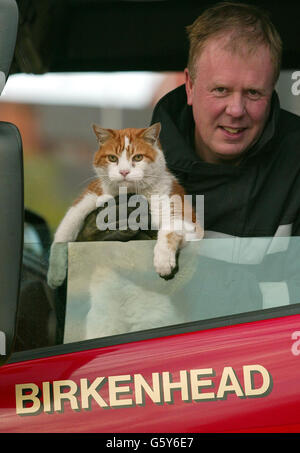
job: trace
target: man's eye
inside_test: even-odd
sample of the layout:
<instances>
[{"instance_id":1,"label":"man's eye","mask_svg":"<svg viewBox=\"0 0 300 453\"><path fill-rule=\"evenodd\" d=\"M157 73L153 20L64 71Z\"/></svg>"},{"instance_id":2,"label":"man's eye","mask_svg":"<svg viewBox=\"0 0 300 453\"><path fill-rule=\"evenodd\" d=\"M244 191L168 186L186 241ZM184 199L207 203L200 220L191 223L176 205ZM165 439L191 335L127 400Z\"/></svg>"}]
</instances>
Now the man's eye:
<instances>
[{"instance_id":1,"label":"man's eye","mask_svg":"<svg viewBox=\"0 0 300 453\"><path fill-rule=\"evenodd\" d=\"M111 162L117 162L118 160L117 156L113 155L107 155L108 160Z\"/></svg>"},{"instance_id":2,"label":"man's eye","mask_svg":"<svg viewBox=\"0 0 300 453\"><path fill-rule=\"evenodd\" d=\"M137 155L133 156L132 160L136 162L138 162L142 160L143 159L143 155L141 154L135 154Z\"/></svg>"},{"instance_id":3,"label":"man's eye","mask_svg":"<svg viewBox=\"0 0 300 453\"><path fill-rule=\"evenodd\" d=\"M218 87L214 88L215 93L218 95L223 95L227 93L227 89L224 87Z\"/></svg>"},{"instance_id":4,"label":"man's eye","mask_svg":"<svg viewBox=\"0 0 300 453\"><path fill-rule=\"evenodd\" d=\"M257 90L253 89L249 89L248 91L248 95L252 98L258 98L260 97L260 93Z\"/></svg>"}]
</instances>

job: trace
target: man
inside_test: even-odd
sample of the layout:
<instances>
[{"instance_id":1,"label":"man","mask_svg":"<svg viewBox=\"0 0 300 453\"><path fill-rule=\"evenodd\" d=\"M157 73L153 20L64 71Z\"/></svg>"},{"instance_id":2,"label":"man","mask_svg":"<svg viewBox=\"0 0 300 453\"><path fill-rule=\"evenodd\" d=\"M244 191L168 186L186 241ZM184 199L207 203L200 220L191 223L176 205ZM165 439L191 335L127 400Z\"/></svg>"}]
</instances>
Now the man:
<instances>
[{"instance_id":1,"label":"man","mask_svg":"<svg viewBox=\"0 0 300 453\"><path fill-rule=\"evenodd\" d=\"M299 200L300 140L300 118L281 109L274 87L279 75L281 56L281 40L276 30L266 14L255 7L243 4L221 3L207 10L188 28L190 47L188 66L185 70L186 83L161 99L154 110L152 122L160 121L162 125L161 140L170 170L174 172L189 194L204 194L205 223L206 237L220 233L232 236L249 237L273 236L281 233L297 235L300 231L298 219Z\"/></svg>"},{"instance_id":2,"label":"man","mask_svg":"<svg viewBox=\"0 0 300 453\"><path fill-rule=\"evenodd\" d=\"M204 12L192 25L187 28L190 42L188 66L185 70L185 84L169 93L159 101L153 112L152 122L161 122L162 130L160 138L169 168L178 178L189 194L204 194L204 225L206 238L227 238L227 241L213 241L210 248L207 242L200 246L200 253L207 257L198 261L202 269L197 272L199 295L209 299L193 308L192 319L250 310L297 302L300 295L298 240L289 241L288 236L300 235L299 213L300 205L300 119L295 115L280 109L279 100L274 88L280 72L282 40L267 14L254 6L238 3L220 3ZM209 313L201 312L203 305L215 307ZM222 308L225 298L228 308Z\"/></svg>"}]
</instances>

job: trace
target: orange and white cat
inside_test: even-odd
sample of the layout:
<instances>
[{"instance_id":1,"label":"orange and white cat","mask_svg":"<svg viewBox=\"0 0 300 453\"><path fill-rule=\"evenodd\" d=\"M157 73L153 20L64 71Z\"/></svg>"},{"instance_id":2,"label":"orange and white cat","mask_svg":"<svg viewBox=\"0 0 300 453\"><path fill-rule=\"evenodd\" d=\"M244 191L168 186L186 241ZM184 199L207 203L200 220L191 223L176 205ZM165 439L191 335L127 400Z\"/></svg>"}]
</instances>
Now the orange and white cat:
<instances>
[{"instance_id":1,"label":"orange and white cat","mask_svg":"<svg viewBox=\"0 0 300 453\"><path fill-rule=\"evenodd\" d=\"M130 128L119 130L105 129L93 124L93 128L99 143L99 149L95 154L93 163L96 177L68 211L57 229L51 249L48 276L48 282L51 287L61 286L66 276L67 262L67 251L65 247L58 247L59 244L75 241L81 229L88 214L112 198L118 195L120 188L126 188L128 193L137 193L144 196L149 204L151 216L151 225L156 225L158 232L156 244L154 248L154 266L158 274L163 277L169 277L176 265L176 253L184 244L187 236L192 230L199 240L203 237L203 229L196 221L191 206L181 202L185 194L184 190L167 168L163 152L159 141L160 123L157 123L147 128L138 129ZM165 228L163 204L156 202L161 198L170 197L178 195L173 204L168 228ZM181 221L187 218L192 220L191 222ZM186 213L187 209L191 211L191 215ZM177 220L181 220L179 228Z\"/></svg>"}]
</instances>

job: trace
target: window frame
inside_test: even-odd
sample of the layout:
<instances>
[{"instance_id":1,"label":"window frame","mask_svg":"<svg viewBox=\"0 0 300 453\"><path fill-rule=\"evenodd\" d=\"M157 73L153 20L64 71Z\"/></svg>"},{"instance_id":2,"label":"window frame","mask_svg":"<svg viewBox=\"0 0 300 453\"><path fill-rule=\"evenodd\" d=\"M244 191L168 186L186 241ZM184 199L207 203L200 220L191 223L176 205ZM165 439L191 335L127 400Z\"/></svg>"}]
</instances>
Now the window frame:
<instances>
[{"instance_id":1,"label":"window frame","mask_svg":"<svg viewBox=\"0 0 300 453\"><path fill-rule=\"evenodd\" d=\"M189 333L194 333L218 328L227 327L277 318L286 317L300 314L300 303L265 309L220 317L190 322L171 326L161 327L147 330L106 337L91 339L70 343L66 343L13 353L6 364L10 364L37 359L54 357L60 355L86 351L101 348L154 339L162 337L174 336Z\"/></svg>"}]
</instances>

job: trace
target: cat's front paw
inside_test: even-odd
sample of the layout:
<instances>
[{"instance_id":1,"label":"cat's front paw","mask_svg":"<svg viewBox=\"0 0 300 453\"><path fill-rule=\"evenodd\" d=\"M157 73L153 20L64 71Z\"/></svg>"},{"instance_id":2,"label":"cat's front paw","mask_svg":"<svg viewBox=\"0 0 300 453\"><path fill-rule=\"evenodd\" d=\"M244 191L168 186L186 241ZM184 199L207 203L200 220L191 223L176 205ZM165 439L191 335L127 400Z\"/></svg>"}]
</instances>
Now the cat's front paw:
<instances>
[{"instance_id":1,"label":"cat's front paw","mask_svg":"<svg viewBox=\"0 0 300 453\"><path fill-rule=\"evenodd\" d=\"M54 289L62 285L66 277L67 271L67 243L54 243L51 248L51 251L49 261L49 265L47 277L47 281L49 286Z\"/></svg>"},{"instance_id":2,"label":"cat's front paw","mask_svg":"<svg viewBox=\"0 0 300 453\"><path fill-rule=\"evenodd\" d=\"M105 203L114 198L112 195L108 194L103 194L105 195L98 196L96 202L96 208L104 206Z\"/></svg>"},{"instance_id":3,"label":"cat's front paw","mask_svg":"<svg viewBox=\"0 0 300 453\"><path fill-rule=\"evenodd\" d=\"M176 253L172 250L165 247L162 247L157 243L154 249L154 266L156 271L162 278L167 279L173 278L175 273L177 269L176 262Z\"/></svg>"},{"instance_id":4,"label":"cat's front paw","mask_svg":"<svg viewBox=\"0 0 300 453\"><path fill-rule=\"evenodd\" d=\"M57 266L51 266L48 271L47 278L48 285L53 289L54 289L62 285L66 277L66 269L58 269Z\"/></svg>"}]
</instances>

